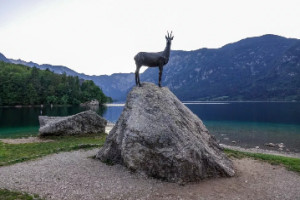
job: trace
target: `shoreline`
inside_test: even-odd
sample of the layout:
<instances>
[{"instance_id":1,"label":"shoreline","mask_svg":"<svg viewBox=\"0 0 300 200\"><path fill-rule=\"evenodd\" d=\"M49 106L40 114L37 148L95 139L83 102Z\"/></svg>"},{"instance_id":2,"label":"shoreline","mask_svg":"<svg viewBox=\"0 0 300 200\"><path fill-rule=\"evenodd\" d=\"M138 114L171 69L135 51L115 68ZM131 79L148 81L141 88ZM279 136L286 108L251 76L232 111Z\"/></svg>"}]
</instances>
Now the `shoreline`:
<instances>
[{"instance_id":1,"label":"shoreline","mask_svg":"<svg viewBox=\"0 0 300 200\"><path fill-rule=\"evenodd\" d=\"M272 150L263 148L255 148L232 145L225 144L223 143L219 143L220 146L227 149L239 151L241 152L256 153L280 156L294 158L300 158L300 152L299 152L289 151L291 152L276 150L277 149ZM0 141L4 143L10 144L33 143L38 142L36 143L43 142L50 142L48 141L43 141L43 139L39 139L38 136L33 136L31 135L27 137L15 138L0 138ZM105 133L108 135L110 131L111 131L115 124L116 123L109 122L109 120L105 128Z\"/></svg>"},{"instance_id":2,"label":"shoreline","mask_svg":"<svg viewBox=\"0 0 300 200\"><path fill-rule=\"evenodd\" d=\"M222 148L226 148L229 149L243 152L256 153L266 154L271 155L275 155L287 157L296 158L300 158L300 153L296 152L290 152L275 150L271 150L260 148L259 149L255 148L249 148L238 146L229 145L220 143L219 144ZM106 127L105 129L105 133L108 135L111 130L114 126L116 124L109 122Z\"/></svg>"},{"instance_id":3,"label":"shoreline","mask_svg":"<svg viewBox=\"0 0 300 200\"><path fill-rule=\"evenodd\" d=\"M242 152L257 153L280 156L294 158L300 158L300 153L296 152L289 152L276 150L272 150L260 148L259 149L255 148L250 148L238 146L229 145L227 144L219 143L219 145L223 148L225 148ZM50 142L48 141L43 141L43 139L39 139L38 136L28 136L30 137L12 138L0 138L0 141L4 143L13 144L29 143L40 142ZM109 122L105 128L105 133L108 135L111 130L114 126L116 124Z\"/></svg>"},{"instance_id":4,"label":"shoreline","mask_svg":"<svg viewBox=\"0 0 300 200\"><path fill-rule=\"evenodd\" d=\"M285 152L273 150L262 149L250 148L246 148L238 146L234 146L223 144L218 144L224 149L228 149L242 152L251 153L256 153L263 154L280 156L292 158L296 158L300 159L300 153L292 152ZM1 142L8 144L17 144L36 143L51 142L54 140L42 139L38 137L31 137L33 136L26 138L0 139ZM111 126L106 127L105 133L108 135L109 131L114 127L110 125Z\"/></svg>"},{"instance_id":5,"label":"shoreline","mask_svg":"<svg viewBox=\"0 0 300 200\"><path fill-rule=\"evenodd\" d=\"M239 103L299 103L299 101L210 101L192 100L181 100L182 103L186 105L189 104L222 104ZM103 105L110 107L121 107L125 106L125 102L121 101L122 102L118 102L104 103Z\"/></svg>"},{"instance_id":6,"label":"shoreline","mask_svg":"<svg viewBox=\"0 0 300 200\"><path fill-rule=\"evenodd\" d=\"M253 153L257 153L271 155L281 156L285 157L296 158L300 158L300 153L292 152L287 152L272 150L262 149L250 148L246 148L238 146L234 146L223 144L218 144L223 148L225 148L242 152Z\"/></svg>"}]
</instances>

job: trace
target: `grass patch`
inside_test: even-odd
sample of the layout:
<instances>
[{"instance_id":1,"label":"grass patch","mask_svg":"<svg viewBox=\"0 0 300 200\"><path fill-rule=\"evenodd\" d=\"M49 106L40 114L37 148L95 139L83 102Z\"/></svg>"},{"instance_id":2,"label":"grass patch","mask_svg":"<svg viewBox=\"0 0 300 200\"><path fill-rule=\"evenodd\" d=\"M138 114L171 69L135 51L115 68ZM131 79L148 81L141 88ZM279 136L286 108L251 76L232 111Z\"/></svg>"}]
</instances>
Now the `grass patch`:
<instances>
[{"instance_id":1,"label":"grass patch","mask_svg":"<svg viewBox=\"0 0 300 200\"><path fill-rule=\"evenodd\" d=\"M36 194L32 195L26 193L14 191L12 191L5 189L0 189L0 199L7 200L42 200L42 198L41 198L37 195Z\"/></svg>"},{"instance_id":2,"label":"grass patch","mask_svg":"<svg viewBox=\"0 0 300 200\"><path fill-rule=\"evenodd\" d=\"M102 136L80 136L82 137L75 136L53 137L46 139L50 139L54 140L53 142L39 143L15 144L7 144L0 141L0 166L10 165L21 162L38 158L50 154L68 151L83 149L90 149L100 147L104 144L106 136L104 133Z\"/></svg>"},{"instance_id":3,"label":"grass patch","mask_svg":"<svg viewBox=\"0 0 300 200\"><path fill-rule=\"evenodd\" d=\"M276 165L281 165L285 166L288 170L294 171L300 173L300 159L298 158L293 158L281 156L265 154L257 153L242 152L234 150L228 149L224 149L225 153L230 157L238 158L239 159L247 157L249 158L253 158L259 160L265 161L271 164Z\"/></svg>"}]
</instances>

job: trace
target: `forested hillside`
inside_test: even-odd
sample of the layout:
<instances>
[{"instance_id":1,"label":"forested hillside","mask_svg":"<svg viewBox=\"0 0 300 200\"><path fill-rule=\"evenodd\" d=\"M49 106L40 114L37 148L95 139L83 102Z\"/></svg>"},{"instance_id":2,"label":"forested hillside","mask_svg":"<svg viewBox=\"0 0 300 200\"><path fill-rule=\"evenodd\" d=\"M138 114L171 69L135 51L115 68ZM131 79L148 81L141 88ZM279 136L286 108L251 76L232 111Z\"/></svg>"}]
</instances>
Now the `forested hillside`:
<instances>
[{"instance_id":1,"label":"forested hillside","mask_svg":"<svg viewBox=\"0 0 300 200\"><path fill-rule=\"evenodd\" d=\"M111 100L109 97L105 96L101 89L90 80L81 80L77 77L69 76L65 74L56 74L48 70L41 70L34 67L29 67L0 61L0 105L25 105L48 104L79 104L96 98L101 104Z\"/></svg>"}]
</instances>

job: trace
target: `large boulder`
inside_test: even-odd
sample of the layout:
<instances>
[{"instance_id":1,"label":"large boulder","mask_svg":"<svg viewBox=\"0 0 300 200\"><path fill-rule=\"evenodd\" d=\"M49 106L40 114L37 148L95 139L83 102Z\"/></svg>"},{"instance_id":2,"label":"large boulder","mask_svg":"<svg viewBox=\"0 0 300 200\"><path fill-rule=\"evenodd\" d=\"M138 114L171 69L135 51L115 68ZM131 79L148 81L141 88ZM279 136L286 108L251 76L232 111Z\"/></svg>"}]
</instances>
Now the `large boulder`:
<instances>
[{"instance_id":1,"label":"large boulder","mask_svg":"<svg viewBox=\"0 0 300 200\"><path fill-rule=\"evenodd\" d=\"M201 120L176 98L176 96L166 87L160 88L153 84L149 83L143 83L141 87L134 87L128 95L126 103L123 111L115 126L110 132L105 143L96 156L101 161L113 164L120 164L124 165L133 171L135 171L171 182L186 182L195 181L210 177L233 176L235 173L232 162L225 155L213 136L211 136Z\"/></svg>"},{"instance_id":2,"label":"large boulder","mask_svg":"<svg viewBox=\"0 0 300 200\"><path fill-rule=\"evenodd\" d=\"M86 111L73 115L64 117L55 117L43 116L39 116L39 121L40 125L39 134L40 137L51 136L75 135L82 135L91 134L104 133L107 122L104 118L100 117L96 112L90 110Z\"/></svg>"}]
</instances>

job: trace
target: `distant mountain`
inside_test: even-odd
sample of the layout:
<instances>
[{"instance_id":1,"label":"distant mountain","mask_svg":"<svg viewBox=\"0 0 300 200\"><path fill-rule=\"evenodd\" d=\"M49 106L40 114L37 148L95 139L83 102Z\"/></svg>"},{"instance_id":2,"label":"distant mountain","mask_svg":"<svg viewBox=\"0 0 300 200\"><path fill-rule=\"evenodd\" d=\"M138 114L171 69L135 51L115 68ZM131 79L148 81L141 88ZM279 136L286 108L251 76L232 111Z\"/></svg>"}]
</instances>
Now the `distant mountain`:
<instances>
[{"instance_id":1,"label":"distant mountain","mask_svg":"<svg viewBox=\"0 0 300 200\"><path fill-rule=\"evenodd\" d=\"M40 65L31 61L29 62L24 61L20 59L16 60L12 59L8 59L10 63L16 64L20 64L31 67L36 67L43 70L49 69L51 71L55 73L60 74L66 73L68 75L73 76L77 76L80 74L75 71L70 69L70 68L63 66L57 66L48 64L44 64Z\"/></svg>"},{"instance_id":2,"label":"distant mountain","mask_svg":"<svg viewBox=\"0 0 300 200\"><path fill-rule=\"evenodd\" d=\"M192 51L172 51L170 57L169 63L165 66L162 79L162 85L170 88L177 96L180 100L295 100L300 101L300 39L290 39L270 34L258 37L247 38L237 42L229 44L217 49L210 49L204 48ZM94 81L96 85L100 86L105 94L112 97L114 100L125 101L127 92L135 85L134 73L121 73L109 75L91 76L80 74L64 66L40 65L30 62L9 59L9 62L23 64L29 66L35 66L41 69L48 69L56 73L66 73L70 75ZM158 79L158 68L148 68L145 72L141 74L141 82L145 81L157 83Z\"/></svg>"},{"instance_id":3,"label":"distant mountain","mask_svg":"<svg viewBox=\"0 0 300 200\"><path fill-rule=\"evenodd\" d=\"M300 101L300 40L294 39L289 39L273 35L266 35L259 37L249 38L230 44L218 49L201 49L193 51L173 51L170 57L169 63L164 68L162 83L167 86L182 100L296 100ZM149 69L145 71L141 77L141 81L157 82L158 73L157 69Z\"/></svg>"},{"instance_id":4,"label":"distant mountain","mask_svg":"<svg viewBox=\"0 0 300 200\"><path fill-rule=\"evenodd\" d=\"M4 55L0 53L0 61L9 62L9 61Z\"/></svg>"},{"instance_id":5,"label":"distant mountain","mask_svg":"<svg viewBox=\"0 0 300 200\"><path fill-rule=\"evenodd\" d=\"M135 83L135 77L134 73L116 73L109 76L108 75L94 76L93 75L91 79L95 82L95 84L101 87L103 91L106 95L109 94L114 100L119 101L124 101L126 98L127 94L131 88L132 88Z\"/></svg>"}]
</instances>

